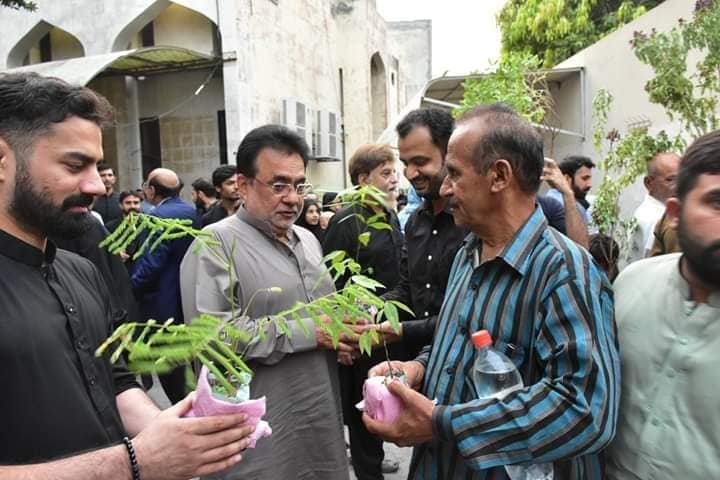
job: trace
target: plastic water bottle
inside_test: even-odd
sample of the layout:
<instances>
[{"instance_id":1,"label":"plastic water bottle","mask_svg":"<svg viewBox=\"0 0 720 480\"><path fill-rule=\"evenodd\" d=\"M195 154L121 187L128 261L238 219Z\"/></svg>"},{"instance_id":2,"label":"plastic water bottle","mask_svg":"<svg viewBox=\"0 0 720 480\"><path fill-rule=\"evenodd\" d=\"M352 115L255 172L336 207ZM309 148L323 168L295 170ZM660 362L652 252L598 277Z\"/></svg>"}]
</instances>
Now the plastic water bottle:
<instances>
[{"instance_id":1,"label":"plastic water bottle","mask_svg":"<svg viewBox=\"0 0 720 480\"><path fill-rule=\"evenodd\" d=\"M512 392L523 388L523 380L513 362L504 355L492 348L492 338L488 330L481 330L472 334L472 342L476 349L476 355L472 375L473 384L476 391L477 399L501 399ZM506 471L511 480L553 480L554 472L552 463L543 463L539 464L517 465L505 465Z\"/></svg>"}]
</instances>

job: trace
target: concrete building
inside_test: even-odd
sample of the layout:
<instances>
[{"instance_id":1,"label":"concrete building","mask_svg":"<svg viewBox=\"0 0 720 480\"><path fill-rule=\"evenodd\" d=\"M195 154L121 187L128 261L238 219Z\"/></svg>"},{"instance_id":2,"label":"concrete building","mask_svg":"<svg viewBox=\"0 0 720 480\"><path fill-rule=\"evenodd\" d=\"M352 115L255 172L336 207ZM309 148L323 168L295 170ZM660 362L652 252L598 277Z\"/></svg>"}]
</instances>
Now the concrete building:
<instances>
[{"instance_id":1,"label":"concrete building","mask_svg":"<svg viewBox=\"0 0 720 480\"><path fill-rule=\"evenodd\" d=\"M120 188L137 188L148 171L160 165L176 170L187 184L223 163L234 163L234 151L247 130L266 123L282 123L302 133L313 147L314 159L308 169L310 181L320 188L334 190L346 186L345 160L359 144L373 141L405 105L412 91L430 78L431 25L429 21L387 23L378 14L374 0L129 0L121 3L108 0L76 0L72 2L39 2L37 12L17 11L1 7L0 71L31 70L87 85L107 96L118 112L118 125L104 135L105 158L116 167Z\"/></svg>"}]
</instances>

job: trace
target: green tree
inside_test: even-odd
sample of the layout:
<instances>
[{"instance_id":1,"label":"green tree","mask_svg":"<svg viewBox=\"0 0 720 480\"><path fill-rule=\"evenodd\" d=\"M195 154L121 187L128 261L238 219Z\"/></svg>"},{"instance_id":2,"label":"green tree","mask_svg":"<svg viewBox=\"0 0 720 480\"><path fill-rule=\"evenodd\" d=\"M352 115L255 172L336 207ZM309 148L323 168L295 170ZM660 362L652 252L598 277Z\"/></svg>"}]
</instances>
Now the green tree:
<instances>
[{"instance_id":1,"label":"green tree","mask_svg":"<svg viewBox=\"0 0 720 480\"><path fill-rule=\"evenodd\" d=\"M664 0L508 0L497 18L501 31L503 52L528 52L541 58L545 68L549 68L597 41L609 33L640 16Z\"/></svg>"},{"instance_id":2,"label":"green tree","mask_svg":"<svg viewBox=\"0 0 720 480\"><path fill-rule=\"evenodd\" d=\"M503 102L509 105L529 121L533 123L542 123L547 113L551 108L551 100L545 87L545 74L538 71L540 67L540 61L536 56L525 53L509 53L503 55L495 66L495 71L478 77L471 77L463 82L464 96L460 107L455 110L454 114L458 115L478 105L499 102Z\"/></svg>"},{"instance_id":3,"label":"green tree","mask_svg":"<svg viewBox=\"0 0 720 480\"><path fill-rule=\"evenodd\" d=\"M15 9L24 9L30 11L34 11L37 9L37 5L35 2L27 0L0 0L0 6L7 7Z\"/></svg>"}]
</instances>

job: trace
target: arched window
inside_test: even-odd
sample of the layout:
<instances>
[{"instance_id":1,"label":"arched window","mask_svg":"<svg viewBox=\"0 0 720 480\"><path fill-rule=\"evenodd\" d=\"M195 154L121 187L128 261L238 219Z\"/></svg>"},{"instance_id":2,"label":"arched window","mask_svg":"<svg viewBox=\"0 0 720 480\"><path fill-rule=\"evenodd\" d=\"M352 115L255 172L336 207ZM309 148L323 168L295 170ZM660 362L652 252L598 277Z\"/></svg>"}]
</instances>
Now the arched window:
<instances>
[{"instance_id":1,"label":"arched window","mask_svg":"<svg viewBox=\"0 0 720 480\"><path fill-rule=\"evenodd\" d=\"M387 89L386 70L382 59L377 52L371 58L370 73L371 71L371 107L372 115L373 139L377 139L387 127Z\"/></svg>"},{"instance_id":2,"label":"arched window","mask_svg":"<svg viewBox=\"0 0 720 480\"><path fill-rule=\"evenodd\" d=\"M81 57L85 55L84 47L78 39L70 33L45 21L40 21L21 38L11 50L8 56L7 65L10 68L52 61Z\"/></svg>"},{"instance_id":3,"label":"arched window","mask_svg":"<svg viewBox=\"0 0 720 480\"><path fill-rule=\"evenodd\" d=\"M143 47L156 46L175 46L215 56L220 56L219 36L216 24L210 19L201 13L178 4L161 0L154 3L124 27L119 33L115 39L112 47L113 51L119 51Z\"/></svg>"}]
</instances>

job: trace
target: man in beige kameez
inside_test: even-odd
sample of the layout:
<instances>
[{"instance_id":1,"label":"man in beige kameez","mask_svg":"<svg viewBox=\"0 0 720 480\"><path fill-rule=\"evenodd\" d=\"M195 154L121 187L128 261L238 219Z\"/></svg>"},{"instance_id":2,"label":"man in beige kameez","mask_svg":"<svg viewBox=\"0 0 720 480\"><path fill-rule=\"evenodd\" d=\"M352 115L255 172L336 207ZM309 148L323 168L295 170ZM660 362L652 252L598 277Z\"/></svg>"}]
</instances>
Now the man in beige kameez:
<instances>
[{"instance_id":1,"label":"man in beige kameez","mask_svg":"<svg viewBox=\"0 0 720 480\"><path fill-rule=\"evenodd\" d=\"M243 327L250 330L256 326L259 318L290 308L297 302L309 302L333 291L333 283L323 264L321 247L312 233L294 224L303 207L303 194L310 189L306 182L305 171L309 153L305 141L285 127L269 125L252 130L240 144L237 154L238 184L244 204L236 214L206 228L222 246L214 251L204 247L194 254L191 246L181 265L181 283L183 306L186 320L205 312L225 319L235 316ZM293 335L287 336L272 323L266 327L264 338L256 338L242 353L255 373L250 387L252 398L267 397L267 413L264 418L273 428L272 436L259 440L256 449L246 451L241 468L233 468L216 478L251 480L301 479L306 480L344 480L349 476L343 435L337 376L337 355L328 336L317 328L308 317L297 321L287 321ZM338 349L350 352L354 348L341 342ZM230 259L231 276L224 259Z\"/></svg>"}]
</instances>

